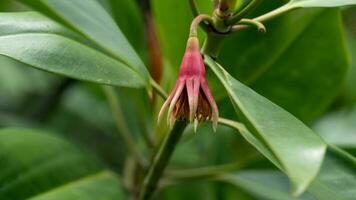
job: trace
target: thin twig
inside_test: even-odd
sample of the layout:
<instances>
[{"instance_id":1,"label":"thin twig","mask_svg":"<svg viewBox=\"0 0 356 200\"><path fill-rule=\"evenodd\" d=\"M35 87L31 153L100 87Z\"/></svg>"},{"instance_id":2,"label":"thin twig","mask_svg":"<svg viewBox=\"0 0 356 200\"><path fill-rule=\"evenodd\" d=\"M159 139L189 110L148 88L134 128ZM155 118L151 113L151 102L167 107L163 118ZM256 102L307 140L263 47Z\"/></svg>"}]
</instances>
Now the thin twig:
<instances>
[{"instance_id":1,"label":"thin twig","mask_svg":"<svg viewBox=\"0 0 356 200\"><path fill-rule=\"evenodd\" d=\"M253 26L253 27L257 28L258 31L262 33L265 33L266 32L266 28L265 28L264 24L261 23L261 22L251 19L247 19L243 18L245 19L241 19L239 23L240 24Z\"/></svg>"},{"instance_id":2,"label":"thin twig","mask_svg":"<svg viewBox=\"0 0 356 200\"><path fill-rule=\"evenodd\" d=\"M163 89L155 80L151 79L150 78L150 83L155 92L164 99L165 99L169 96L168 95Z\"/></svg>"},{"instance_id":3,"label":"thin twig","mask_svg":"<svg viewBox=\"0 0 356 200\"><path fill-rule=\"evenodd\" d=\"M229 172L238 170L243 168L252 160L253 160L259 156L261 154L253 154L243 160L241 160L231 163L221 165L217 166L211 166L199 168L192 169L172 170L166 172L168 173L165 173L166 177L167 178L176 180L181 181L189 181L207 179L213 178L220 175L221 174Z\"/></svg>"},{"instance_id":4,"label":"thin twig","mask_svg":"<svg viewBox=\"0 0 356 200\"><path fill-rule=\"evenodd\" d=\"M227 22L228 25L232 25L238 22L239 21L248 14L260 4L263 0L252 0L247 6L238 13L231 17Z\"/></svg>"},{"instance_id":5,"label":"thin twig","mask_svg":"<svg viewBox=\"0 0 356 200\"><path fill-rule=\"evenodd\" d=\"M272 11L258 17L252 19L253 21L257 21L258 22L263 23L272 19L276 17L286 13L293 10L297 9L298 7L288 3ZM245 25L234 25L231 30L231 31L235 32L249 28L251 26Z\"/></svg>"},{"instance_id":6,"label":"thin twig","mask_svg":"<svg viewBox=\"0 0 356 200\"><path fill-rule=\"evenodd\" d=\"M152 148L154 148L156 145L156 141L154 137L153 139L153 134L150 134L150 133L147 127L146 126L145 121L143 116L138 118L140 126L141 127L143 127L141 132L145 142L147 146L147 147Z\"/></svg>"},{"instance_id":7,"label":"thin twig","mask_svg":"<svg viewBox=\"0 0 356 200\"><path fill-rule=\"evenodd\" d=\"M103 86L103 89L108 101L115 119L116 125L121 138L122 138L127 148L141 166L146 166L147 161L140 151L132 137L132 135L129 130L126 124L120 105L119 101L115 93L115 91L112 87L108 86Z\"/></svg>"}]
</instances>

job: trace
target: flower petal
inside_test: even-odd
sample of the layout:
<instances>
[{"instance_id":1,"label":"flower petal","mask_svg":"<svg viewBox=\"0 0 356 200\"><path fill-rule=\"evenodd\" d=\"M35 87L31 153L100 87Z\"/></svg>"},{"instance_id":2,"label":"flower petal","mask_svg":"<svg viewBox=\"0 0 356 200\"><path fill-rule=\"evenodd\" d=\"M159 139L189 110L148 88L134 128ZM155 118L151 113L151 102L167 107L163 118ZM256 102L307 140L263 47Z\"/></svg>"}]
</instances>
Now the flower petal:
<instances>
[{"instance_id":1,"label":"flower petal","mask_svg":"<svg viewBox=\"0 0 356 200\"><path fill-rule=\"evenodd\" d=\"M218 121L218 116L219 118L218 109L216 103L212 95L206 80L205 79L201 79L201 87L204 93L208 100L212 110L212 119L211 119L213 123L213 128L215 132L217 127Z\"/></svg>"},{"instance_id":2,"label":"flower petal","mask_svg":"<svg viewBox=\"0 0 356 200\"><path fill-rule=\"evenodd\" d=\"M199 78L194 78L193 87L193 111L194 115L196 114L198 107L199 94L200 90L200 82Z\"/></svg>"},{"instance_id":3,"label":"flower petal","mask_svg":"<svg viewBox=\"0 0 356 200\"><path fill-rule=\"evenodd\" d=\"M168 107L172 98L170 97L173 95L170 95L166 101L164 103L161 108L159 112L158 117L157 123L159 124L160 123L164 112Z\"/></svg>"},{"instance_id":4,"label":"flower petal","mask_svg":"<svg viewBox=\"0 0 356 200\"><path fill-rule=\"evenodd\" d=\"M178 87L178 85L179 81L174 87L174 88L171 93L166 100L162 106L159 112L158 117L157 123L159 124L160 123L163 116L163 114L170 104L171 101Z\"/></svg>"},{"instance_id":5,"label":"flower petal","mask_svg":"<svg viewBox=\"0 0 356 200\"><path fill-rule=\"evenodd\" d=\"M170 117L177 101L181 94L185 86L185 81L180 80L179 79L177 83L177 87L176 92L175 90L173 94L172 92L173 97L169 107L167 119L169 124L170 120Z\"/></svg>"},{"instance_id":6,"label":"flower petal","mask_svg":"<svg viewBox=\"0 0 356 200\"><path fill-rule=\"evenodd\" d=\"M186 81L186 86L188 99L189 107L189 120L191 123L194 117L194 113L195 115L196 110L194 110L194 85L193 80L192 78L188 78Z\"/></svg>"}]
</instances>

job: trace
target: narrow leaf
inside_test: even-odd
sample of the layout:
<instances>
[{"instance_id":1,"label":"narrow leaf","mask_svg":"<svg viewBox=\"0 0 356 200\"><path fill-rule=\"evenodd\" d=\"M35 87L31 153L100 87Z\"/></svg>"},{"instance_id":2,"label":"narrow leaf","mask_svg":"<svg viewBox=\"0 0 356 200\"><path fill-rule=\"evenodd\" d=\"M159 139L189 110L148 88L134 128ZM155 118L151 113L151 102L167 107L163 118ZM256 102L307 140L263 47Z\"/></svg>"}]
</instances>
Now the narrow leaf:
<instances>
[{"instance_id":1,"label":"narrow leaf","mask_svg":"<svg viewBox=\"0 0 356 200\"><path fill-rule=\"evenodd\" d=\"M52 134L37 130L13 128L0 129L0 164L1 168L0 175L0 199L9 199L13 200L30 199L69 199L105 199L109 200L120 199L124 199L120 184L118 178L110 172L106 172L95 158L85 154L68 142Z\"/></svg>"},{"instance_id":2,"label":"narrow leaf","mask_svg":"<svg viewBox=\"0 0 356 200\"><path fill-rule=\"evenodd\" d=\"M39 0L35 1L31 0L19 0L19 1L28 5L54 19L66 25L82 34L95 43L115 58L128 65L140 74L145 80L148 85L149 76L148 71L139 57L127 40L115 22L102 6L95 0L74 0L70 1L56 0Z\"/></svg>"},{"instance_id":3,"label":"narrow leaf","mask_svg":"<svg viewBox=\"0 0 356 200\"><path fill-rule=\"evenodd\" d=\"M145 80L135 71L125 64L95 49L77 34L71 31L41 15L31 12L23 13L0 13L0 54L37 68L81 80L110 85L132 87L140 87L144 86Z\"/></svg>"},{"instance_id":4,"label":"narrow leaf","mask_svg":"<svg viewBox=\"0 0 356 200\"><path fill-rule=\"evenodd\" d=\"M297 195L305 191L308 186L318 173L325 153L326 145L321 138L299 120L289 113L267 99L261 96L235 79L220 66L219 66L209 57L205 55L206 62L214 72L225 87L238 114L242 119L249 131L274 154L281 164L283 169L290 179L292 183L292 192Z\"/></svg>"},{"instance_id":5,"label":"narrow leaf","mask_svg":"<svg viewBox=\"0 0 356 200\"><path fill-rule=\"evenodd\" d=\"M356 173L354 172L355 166L352 162L344 159L342 154L348 154L340 149L340 152L336 152L328 151L326 158L320 173L305 194L298 198L293 197L288 194L288 187L287 189L288 182L287 178L282 174L276 171L268 170L256 170L242 171L232 175L223 175L220 179L228 182L246 191L255 197L263 199L286 200L292 199L313 200L325 199L342 200L353 200L356 194Z\"/></svg>"},{"instance_id":6,"label":"narrow leaf","mask_svg":"<svg viewBox=\"0 0 356 200\"><path fill-rule=\"evenodd\" d=\"M315 123L314 128L329 144L335 145L344 148L356 149L356 107L349 109L345 109L335 112L329 114L325 116Z\"/></svg>"}]
</instances>

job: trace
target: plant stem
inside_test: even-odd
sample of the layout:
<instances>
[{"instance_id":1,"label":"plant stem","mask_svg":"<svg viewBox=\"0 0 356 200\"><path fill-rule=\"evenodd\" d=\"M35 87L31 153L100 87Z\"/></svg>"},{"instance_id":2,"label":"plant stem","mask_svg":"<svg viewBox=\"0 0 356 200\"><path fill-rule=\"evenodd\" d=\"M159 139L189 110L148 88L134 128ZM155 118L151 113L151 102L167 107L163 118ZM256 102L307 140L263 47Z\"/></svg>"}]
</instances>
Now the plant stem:
<instances>
[{"instance_id":1,"label":"plant stem","mask_svg":"<svg viewBox=\"0 0 356 200\"><path fill-rule=\"evenodd\" d=\"M212 19L209 15L203 14L199 14L201 15L196 16L193 20L190 27L190 35L188 36L193 37L197 37L197 29L200 23L204 21L205 20L209 22L210 23L212 23Z\"/></svg>"},{"instance_id":2,"label":"plant stem","mask_svg":"<svg viewBox=\"0 0 356 200\"><path fill-rule=\"evenodd\" d=\"M219 0L218 7L219 5L218 9L223 12L231 10L233 10L236 4L236 0Z\"/></svg>"},{"instance_id":3,"label":"plant stem","mask_svg":"<svg viewBox=\"0 0 356 200\"><path fill-rule=\"evenodd\" d=\"M272 19L288 12L294 10L298 8L298 7L292 4L288 3L270 12L260 16L253 19L251 20L256 21L262 23ZM249 26L245 25L236 25L232 27L231 31L234 32L235 32L249 28Z\"/></svg>"},{"instance_id":4,"label":"plant stem","mask_svg":"<svg viewBox=\"0 0 356 200\"><path fill-rule=\"evenodd\" d=\"M258 21L262 23L266 21L270 20L285 13L298 8L298 7L290 3L288 3L272 11L260 16L253 19L253 20Z\"/></svg>"},{"instance_id":5,"label":"plant stem","mask_svg":"<svg viewBox=\"0 0 356 200\"><path fill-rule=\"evenodd\" d=\"M138 163L142 166L146 166L147 162L145 158L141 153L131 135L126 125L122 111L119 105L120 105L119 101L115 93L115 91L112 87L108 86L104 86L103 89L105 94L107 98L113 114L115 119L116 125L121 138L122 138L127 148L130 152L135 158Z\"/></svg>"},{"instance_id":6,"label":"plant stem","mask_svg":"<svg viewBox=\"0 0 356 200\"><path fill-rule=\"evenodd\" d=\"M157 94L158 94L164 99L165 99L169 96L167 94L156 81L151 78L150 81L150 83L155 92L157 92Z\"/></svg>"},{"instance_id":7,"label":"plant stem","mask_svg":"<svg viewBox=\"0 0 356 200\"><path fill-rule=\"evenodd\" d=\"M239 24L249 25L254 27L260 32L264 33L266 32L266 28L265 27L261 22L250 19L241 19L239 22Z\"/></svg>"},{"instance_id":8,"label":"plant stem","mask_svg":"<svg viewBox=\"0 0 356 200\"><path fill-rule=\"evenodd\" d=\"M236 23L242 19L244 17L250 12L258 6L263 0L252 0L247 6L238 13L231 17L227 22L228 25L232 25Z\"/></svg>"},{"instance_id":9,"label":"plant stem","mask_svg":"<svg viewBox=\"0 0 356 200\"><path fill-rule=\"evenodd\" d=\"M146 129L146 124L144 118L145 117L139 117L139 123L140 127L143 127L141 131L144 141L145 142L147 147L152 148L154 148L156 145L156 141L154 137L153 136L148 129L147 127Z\"/></svg>"},{"instance_id":10,"label":"plant stem","mask_svg":"<svg viewBox=\"0 0 356 200\"><path fill-rule=\"evenodd\" d=\"M176 146L179 141L184 130L187 124L185 121L176 121L171 131L164 139L157 152L154 157L147 174L144 180L139 197L140 200L146 200L150 198L156 189L158 182L162 175L164 170L166 167Z\"/></svg>"},{"instance_id":11,"label":"plant stem","mask_svg":"<svg viewBox=\"0 0 356 200\"><path fill-rule=\"evenodd\" d=\"M195 17L199 15L200 13L198 9L197 4L195 0L189 0L189 2L193 16Z\"/></svg>"},{"instance_id":12,"label":"plant stem","mask_svg":"<svg viewBox=\"0 0 356 200\"><path fill-rule=\"evenodd\" d=\"M239 122L223 118L219 118L218 123L219 121L219 123L232 128L236 129L240 132L242 132L246 129L245 125Z\"/></svg>"},{"instance_id":13,"label":"plant stem","mask_svg":"<svg viewBox=\"0 0 356 200\"><path fill-rule=\"evenodd\" d=\"M218 166L211 166L193 169L173 170L167 171L166 176L171 179L176 179L179 181L189 181L207 179L213 178L220 175L221 174L241 169L247 165L250 161L258 157L260 155L258 154L253 154L243 160L241 160L231 163L225 164Z\"/></svg>"}]
</instances>

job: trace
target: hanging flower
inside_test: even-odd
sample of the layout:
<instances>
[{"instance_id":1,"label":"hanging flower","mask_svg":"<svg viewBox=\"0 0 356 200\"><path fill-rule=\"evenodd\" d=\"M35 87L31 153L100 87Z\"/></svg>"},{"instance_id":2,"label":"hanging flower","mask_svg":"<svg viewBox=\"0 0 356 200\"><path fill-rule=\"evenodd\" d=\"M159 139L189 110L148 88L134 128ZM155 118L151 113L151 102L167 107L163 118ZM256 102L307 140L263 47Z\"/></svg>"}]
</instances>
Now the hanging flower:
<instances>
[{"instance_id":1,"label":"hanging flower","mask_svg":"<svg viewBox=\"0 0 356 200\"><path fill-rule=\"evenodd\" d=\"M163 105L159 113L159 122L164 112L168 107L168 120L171 125L176 120L183 120L191 122L202 122L208 120L212 121L214 130L216 130L218 119L218 108L207 83L206 77L205 67L202 56L200 52L199 42L197 37L190 37L188 40L186 49L181 66L178 78L175 86L171 93Z\"/></svg>"}]
</instances>

